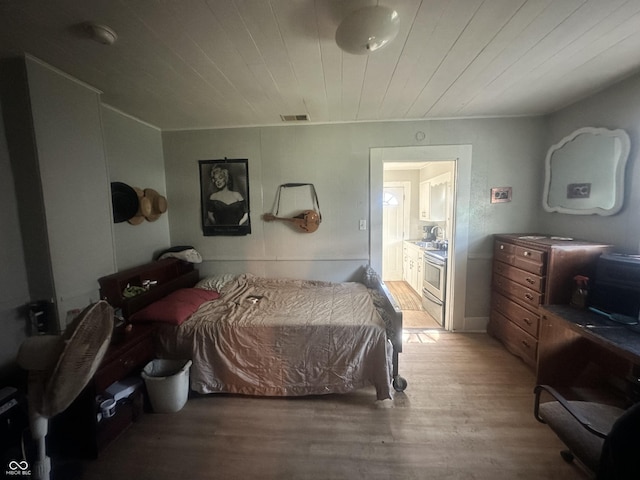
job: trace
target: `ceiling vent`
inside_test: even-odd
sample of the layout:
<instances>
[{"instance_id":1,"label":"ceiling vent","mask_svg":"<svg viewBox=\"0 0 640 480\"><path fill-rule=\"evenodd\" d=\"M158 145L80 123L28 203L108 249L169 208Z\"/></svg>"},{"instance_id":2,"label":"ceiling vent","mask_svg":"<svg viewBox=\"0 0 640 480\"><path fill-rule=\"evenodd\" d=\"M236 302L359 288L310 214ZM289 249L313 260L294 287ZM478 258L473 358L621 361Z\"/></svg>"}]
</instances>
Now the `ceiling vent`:
<instances>
[{"instance_id":1,"label":"ceiling vent","mask_svg":"<svg viewBox=\"0 0 640 480\"><path fill-rule=\"evenodd\" d=\"M308 114L299 114L297 115L280 115L283 122L288 122L305 121L309 121L309 117Z\"/></svg>"}]
</instances>

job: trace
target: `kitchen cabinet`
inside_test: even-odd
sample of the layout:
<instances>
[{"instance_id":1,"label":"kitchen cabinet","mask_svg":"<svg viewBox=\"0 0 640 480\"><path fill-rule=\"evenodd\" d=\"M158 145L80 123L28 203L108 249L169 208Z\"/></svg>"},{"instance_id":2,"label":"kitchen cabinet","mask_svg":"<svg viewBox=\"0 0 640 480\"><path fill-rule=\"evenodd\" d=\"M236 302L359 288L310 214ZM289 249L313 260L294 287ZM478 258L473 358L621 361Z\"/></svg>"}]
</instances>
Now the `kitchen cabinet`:
<instances>
[{"instance_id":1,"label":"kitchen cabinet","mask_svg":"<svg viewBox=\"0 0 640 480\"><path fill-rule=\"evenodd\" d=\"M421 295L422 288L423 266L423 250L413 243L405 241L403 247L403 280L407 282L418 295Z\"/></svg>"},{"instance_id":2,"label":"kitchen cabinet","mask_svg":"<svg viewBox=\"0 0 640 480\"><path fill-rule=\"evenodd\" d=\"M543 235L519 234L498 234L494 239L490 320L487 329L488 333L500 340L509 351L523 360L527 364L535 368L537 360L540 316L538 310L539 305L568 304L570 299L575 275L593 276L598 256L612 249L610 245L596 243Z\"/></svg>"},{"instance_id":3,"label":"kitchen cabinet","mask_svg":"<svg viewBox=\"0 0 640 480\"><path fill-rule=\"evenodd\" d=\"M429 207L429 194L430 182L427 180L420 182L419 189L419 212L420 210L419 219L422 221L429 221L430 212Z\"/></svg>"},{"instance_id":4,"label":"kitchen cabinet","mask_svg":"<svg viewBox=\"0 0 640 480\"><path fill-rule=\"evenodd\" d=\"M449 192L451 180L451 173L445 173L420 182L419 195L419 200L420 212L419 219L422 221L447 221L448 213Z\"/></svg>"}]
</instances>

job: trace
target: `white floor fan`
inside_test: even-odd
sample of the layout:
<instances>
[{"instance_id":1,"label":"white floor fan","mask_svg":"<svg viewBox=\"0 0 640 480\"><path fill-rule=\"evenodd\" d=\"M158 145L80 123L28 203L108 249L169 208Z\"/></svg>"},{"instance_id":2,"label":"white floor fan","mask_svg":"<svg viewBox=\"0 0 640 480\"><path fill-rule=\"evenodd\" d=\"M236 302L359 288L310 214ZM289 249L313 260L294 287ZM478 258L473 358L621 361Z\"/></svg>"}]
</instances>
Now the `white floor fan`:
<instances>
[{"instance_id":1,"label":"white floor fan","mask_svg":"<svg viewBox=\"0 0 640 480\"><path fill-rule=\"evenodd\" d=\"M37 441L38 456L31 466L32 479L49 480L51 472L51 460L46 454L45 438L48 432L48 420L66 409L81 392L95 373L109 345L113 329L113 309L106 301L100 301L83 310L66 329L63 335L58 336L50 335L28 337L20 347L17 358L18 364L29 372L28 387L29 419L32 437Z\"/></svg>"}]
</instances>

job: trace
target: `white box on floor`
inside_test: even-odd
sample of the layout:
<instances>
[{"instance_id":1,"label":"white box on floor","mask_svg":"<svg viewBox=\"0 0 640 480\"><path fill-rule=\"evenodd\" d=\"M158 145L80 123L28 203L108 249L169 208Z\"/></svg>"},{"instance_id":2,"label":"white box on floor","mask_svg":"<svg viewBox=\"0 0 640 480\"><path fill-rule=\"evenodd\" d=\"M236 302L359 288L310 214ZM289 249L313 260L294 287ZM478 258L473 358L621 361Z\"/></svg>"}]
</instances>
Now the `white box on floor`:
<instances>
[{"instance_id":1,"label":"white box on floor","mask_svg":"<svg viewBox=\"0 0 640 480\"><path fill-rule=\"evenodd\" d=\"M137 377L128 377L121 380L115 382L107 388L105 392L115 400L116 402L123 398L125 398L129 396L142 386L143 382L141 378Z\"/></svg>"}]
</instances>

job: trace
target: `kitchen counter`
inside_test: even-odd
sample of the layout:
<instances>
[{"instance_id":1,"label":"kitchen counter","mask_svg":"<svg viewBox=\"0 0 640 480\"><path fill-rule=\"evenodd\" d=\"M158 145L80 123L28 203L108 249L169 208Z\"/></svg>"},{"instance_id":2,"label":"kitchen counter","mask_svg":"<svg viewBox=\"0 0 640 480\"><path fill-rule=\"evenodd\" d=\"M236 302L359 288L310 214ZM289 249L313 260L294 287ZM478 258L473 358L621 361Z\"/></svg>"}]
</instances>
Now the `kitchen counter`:
<instances>
[{"instance_id":1,"label":"kitchen counter","mask_svg":"<svg viewBox=\"0 0 640 480\"><path fill-rule=\"evenodd\" d=\"M434 242L429 242L421 240L405 240L405 241L418 247L426 254L441 260L447 260L448 256L448 250L444 250L434 246Z\"/></svg>"}]
</instances>

